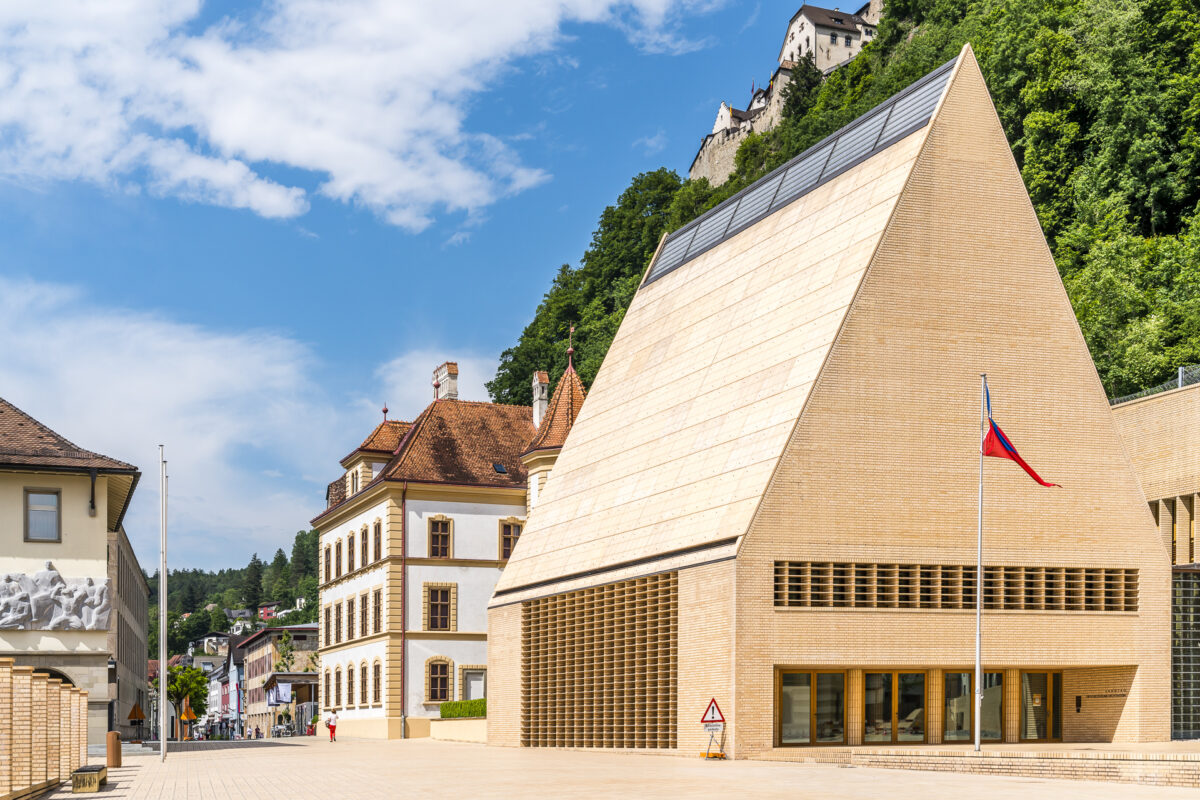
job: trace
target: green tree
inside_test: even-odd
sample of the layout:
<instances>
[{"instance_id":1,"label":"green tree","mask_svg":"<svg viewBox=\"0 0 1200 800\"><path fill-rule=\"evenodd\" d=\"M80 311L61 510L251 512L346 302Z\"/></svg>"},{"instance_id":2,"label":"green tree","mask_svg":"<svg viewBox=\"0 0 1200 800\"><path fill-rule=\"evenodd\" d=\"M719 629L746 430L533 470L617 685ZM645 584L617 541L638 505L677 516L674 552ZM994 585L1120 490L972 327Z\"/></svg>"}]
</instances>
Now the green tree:
<instances>
[{"instance_id":1,"label":"green tree","mask_svg":"<svg viewBox=\"0 0 1200 800\"><path fill-rule=\"evenodd\" d=\"M256 615L262 600L263 563L255 553L252 557L246 569L242 585L242 600L244 607L249 609Z\"/></svg>"},{"instance_id":2,"label":"green tree","mask_svg":"<svg viewBox=\"0 0 1200 800\"><path fill-rule=\"evenodd\" d=\"M209 621L208 626L210 631L217 632L228 632L229 628L229 621L219 603L216 608L212 609L208 614Z\"/></svg>"},{"instance_id":3,"label":"green tree","mask_svg":"<svg viewBox=\"0 0 1200 800\"><path fill-rule=\"evenodd\" d=\"M804 117L816 102L819 89L824 79L823 73L816 67L813 55L811 51L803 56L793 67L789 81L782 91L783 102L782 117L790 119L798 119Z\"/></svg>"},{"instance_id":4,"label":"green tree","mask_svg":"<svg viewBox=\"0 0 1200 800\"><path fill-rule=\"evenodd\" d=\"M198 718L206 712L208 695L208 680L203 671L197 668L175 665L168 668L167 700L174 708L177 717L182 717L184 698L188 699L192 710ZM152 684L155 690L159 689L159 680L157 677Z\"/></svg>"}]
</instances>

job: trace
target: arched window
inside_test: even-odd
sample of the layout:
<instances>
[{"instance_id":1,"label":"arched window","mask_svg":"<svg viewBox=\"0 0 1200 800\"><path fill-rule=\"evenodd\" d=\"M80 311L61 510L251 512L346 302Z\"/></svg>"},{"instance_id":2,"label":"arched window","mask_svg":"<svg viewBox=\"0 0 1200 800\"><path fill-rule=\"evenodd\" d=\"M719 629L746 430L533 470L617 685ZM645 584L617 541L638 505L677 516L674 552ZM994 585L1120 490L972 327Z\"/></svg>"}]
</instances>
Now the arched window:
<instances>
[{"instance_id":1,"label":"arched window","mask_svg":"<svg viewBox=\"0 0 1200 800\"><path fill-rule=\"evenodd\" d=\"M345 705L348 707L354 704L354 689L355 671L353 665L348 665L346 672L346 701Z\"/></svg>"},{"instance_id":2,"label":"arched window","mask_svg":"<svg viewBox=\"0 0 1200 800\"><path fill-rule=\"evenodd\" d=\"M331 674L329 670L326 670L325 674L324 689L324 708L329 709L331 706L331 700L332 696L331 689Z\"/></svg>"},{"instance_id":3,"label":"arched window","mask_svg":"<svg viewBox=\"0 0 1200 800\"><path fill-rule=\"evenodd\" d=\"M360 689L360 704L364 706L368 704L368 667L366 662L362 662L360 669L361 678Z\"/></svg>"},{"instance_id":4,"label":"arched window","mask_svg":"<svg viewBox=\"0 0 1200 800\"><path fill-rule=\"evenodd\" d=\"M355 548L355 536L353 532L348 534L347 547L347 572L351 572L354 571Z\"/></svg>"},{"instance_id":5,"label":"arched window","mask_svg":"<svg viewBox=\"0 0 1200 800\"><path fill-rule=\"evenodd\" d=\"M426 661L426 702L432 703L452 700L451 691L451 677L453 670L453 662L448 658L441 656L434 656Z\"/></svg>"},{"instance_id":6,"label":"arched window","mask_svg":"<svg viewBox=\"0 0 1200 800\"><path fill-rule=\"evenodd\" d=\"M335 670L334 677L334 690L331 702L331 706L336 709L341 698L342 673L340 668Z\"/></svg>"},{"instance_id":7,"label":"arched window","mask_svg":"<svg viewBox=\"0 0 1200 800\"><path fill-rule=\"evenodd\" d=\"M361 534L361 551L360 566L366 566L369 562L369 543L367 527L364 524Z\"/></svg>"},{"instance_id":8,"label":"arched window","mask_svg":"<svg viewBox=\"0 0 1200 800\"><path fill-rule=\"evenodd\" d=\"M377 660L373 666L373 702L377 704L381 703L382 671L381 663Z\"/></svg>"},{"instance_id":9,"label":"arched window","mask_svg":"<svg viewBox=\"0 0 1200 800\"><path fill-rule=\"evenodd\" d=\"M342 544L341 540L338 540L335 546L335 577L341 577L342 573Z\"/></svg>"},{"instance_id":10,"label":"arched window","mask_svg":"<svg viewBox=\"0 0 1200 800\"><path fill-rule=\"evenodd\" d=\"M332 570L332 561L331 556L332 552L331 547L327 545L325 548L325 561L324 568L325 582L329 582L331 580Z\"/></svg>"},{"instance_id":11,"label":"arched window","mask_svg":"<svg viewBox=\"0 0 1200 800\"><path fill-rule=\"evenodd\" d=\"M375 560L377 561L383 558L382 545L382 526L381 522L377 520L374 524L374 546Z\"/></svg>"}]
</instances>

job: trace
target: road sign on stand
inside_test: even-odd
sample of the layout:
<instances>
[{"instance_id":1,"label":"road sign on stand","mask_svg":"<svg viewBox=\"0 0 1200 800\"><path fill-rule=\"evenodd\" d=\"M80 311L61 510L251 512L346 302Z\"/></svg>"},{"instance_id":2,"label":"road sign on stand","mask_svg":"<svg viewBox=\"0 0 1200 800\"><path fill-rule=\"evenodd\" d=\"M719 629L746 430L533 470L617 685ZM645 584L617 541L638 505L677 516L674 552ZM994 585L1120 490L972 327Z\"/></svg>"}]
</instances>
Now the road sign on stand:
<instances>
[{"instance_id":1,"label":"road sign on stand","mask_svg":"<svg viewBox=\"0 0 1200 800\"><path fill-rule=\"evenodd\" d=\"M705 731L710 734L709 742L703 757L707 759L724 759L723 742L724 736L725 720L714 697L712 698L701 719Z\"/></svg>"}]
</instances>

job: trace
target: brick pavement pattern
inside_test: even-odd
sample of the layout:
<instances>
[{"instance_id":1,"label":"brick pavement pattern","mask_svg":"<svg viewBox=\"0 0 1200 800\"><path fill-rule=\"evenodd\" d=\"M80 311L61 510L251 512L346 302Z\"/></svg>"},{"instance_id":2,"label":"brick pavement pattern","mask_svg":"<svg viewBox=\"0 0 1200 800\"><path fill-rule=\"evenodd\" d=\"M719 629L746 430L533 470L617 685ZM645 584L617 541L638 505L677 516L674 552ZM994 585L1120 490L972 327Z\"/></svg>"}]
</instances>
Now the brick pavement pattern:
<instances>
[{"instance_id":1,"label":"brick pavement pattern","mask_svg":"<svg viewBox=\"0 0 1200 800\"><path fill-rule=\"evenodd\" d=\"M1132 800L1195 797L1195 790L1122 784L840 767L826 764L791 764L754 761L706 762L696 759L596 751L498 748L425 739L401 741L346 739L333 744L317 738L284 742L228 742L185 745L188 751L169 753L165 764L155 756L128 757L123 768L111 770L105 797L127 800L183 800L283 796L290 800L408 796L413 797L511 798L519 797L668 799L722 797L786 798L828 796L848 800L875 800L885 785L888 796L985 800L1022 797L1053 797L1057 800ZM69 786L50 796L56 800L71 797Z\"/></svg>"}]
</instances>

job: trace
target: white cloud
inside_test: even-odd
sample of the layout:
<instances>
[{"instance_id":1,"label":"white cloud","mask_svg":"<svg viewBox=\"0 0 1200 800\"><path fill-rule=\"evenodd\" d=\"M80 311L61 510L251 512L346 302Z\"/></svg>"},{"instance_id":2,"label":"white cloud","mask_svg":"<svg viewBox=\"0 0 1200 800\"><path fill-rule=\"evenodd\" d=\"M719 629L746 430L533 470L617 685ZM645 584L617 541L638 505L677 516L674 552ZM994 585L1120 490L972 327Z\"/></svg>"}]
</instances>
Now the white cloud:
<instances>
[{"instance_id":1,"label":"white cloud","mask_svg":"<svg viewBox=\"0 0 1200 800\"><path fill-rule=\"evenodd\" d=\"M678 33L682 14L711 10L712 0L442 0L436 2L277 0L203 26L203 0L8 0L0 5L0 175L21 181L78 180L252 211L268 218L288 218L306 213L311 193L369 209L391 223L416 231L426 227L438 212L473 212L549 178L540 168L523 164L511 147L487 132L470 130L466 120L468 102L520 58L555 51L564 24L578 22L614 25L645 50L678 53L702 46ZM306 176L307 186L272 176L273 166Z\"/></svg>"},{"instance_id":2,"label":"white cloud","mask_svg":"<svg viewBox=\"0 0 1200 800\"><path fill-rule=\"evenodd\" d=\"M359 443L379 420L379 406L386 399L395 418L413 418L429 402L431 370L443 360L459 360L463 399L487 399L482 383L494 373L495 359L468 353L421 351L400 355L361 380L361 389L350 397L331 397L321 388L321 361L296 339L266 331L222 332L153 315L99 306L71 287L0 278L0 395L80 446L136 464L144 474L125 524L143 566L152 572L157 562L158 502L157 444L166 444L171 478L171 563L176 566L214 568L242 566L254 550L266 558L278 547L289 550L293 534L323 508L324 486L339 474L338 460Z\"/></svg>"},{"instance_id":3,"label":"white cloud","mask_svg":"<svg viewBox=\"0 0 1200 800\"><path fill-rule=\"evenodd\" d=\"M655 134L651 136L649 135L638 138L632 144L633 147L641 148L646 156L657 154L667 147L668 139L665 129L659 128Z\"/></svg>"}]
</instances>

